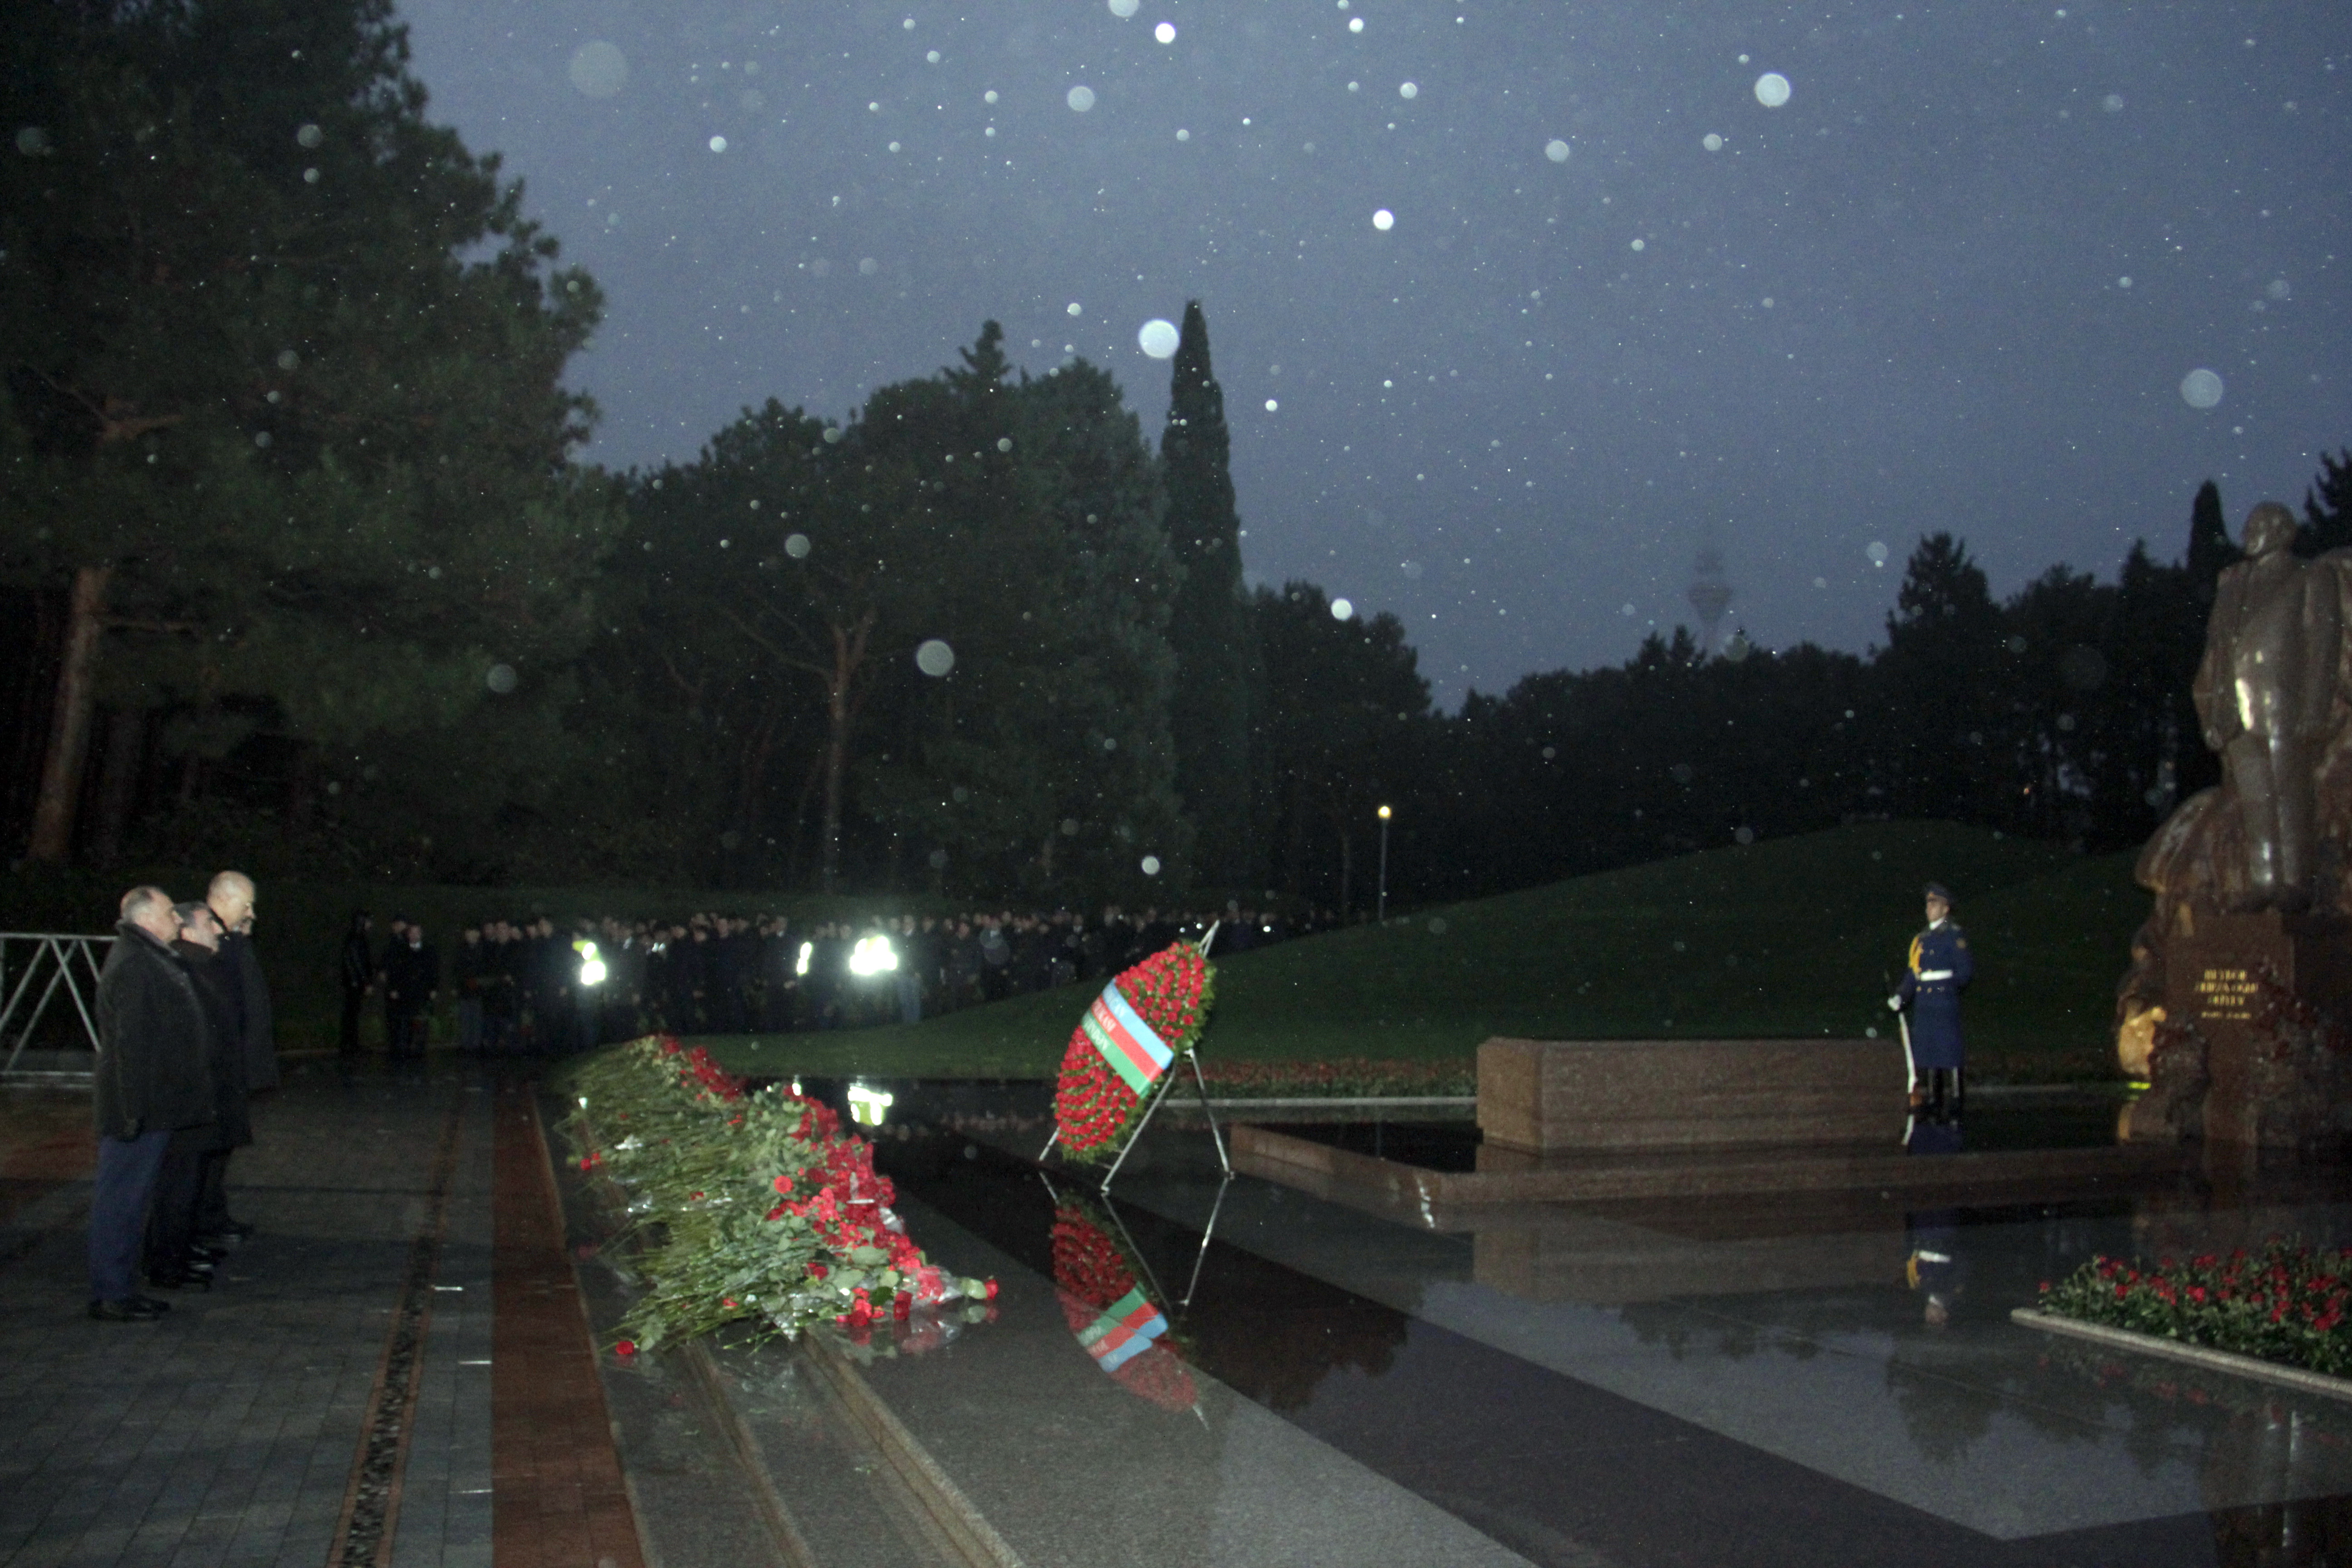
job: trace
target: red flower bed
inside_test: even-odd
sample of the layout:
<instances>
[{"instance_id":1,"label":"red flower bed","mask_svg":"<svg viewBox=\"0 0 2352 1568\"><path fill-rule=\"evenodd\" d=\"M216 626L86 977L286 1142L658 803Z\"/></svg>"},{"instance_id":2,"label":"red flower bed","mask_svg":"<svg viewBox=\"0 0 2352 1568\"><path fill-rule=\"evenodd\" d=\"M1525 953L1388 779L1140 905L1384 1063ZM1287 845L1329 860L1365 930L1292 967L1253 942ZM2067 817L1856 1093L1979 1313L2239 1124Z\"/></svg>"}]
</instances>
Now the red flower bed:
<instances>
[{"instance_id":1,"label":"red flower bed","mask_svg":"<svg viewBox=\"0 0 2352 1568\"><path fill-rule=\"evenodd\" d=\"M2051 1313L2338 1375L2352 1375L2352 1324L2347 1321L2347 1300L2352 1300L2352 1251L2315 1249L2275 1237L2258 1253L2206 1254L2180 1263L2166 1258L2148 1269L2101 1255L2062 1281L2040 1287L2040 1307Z\"/></svg>"}]
</instances>

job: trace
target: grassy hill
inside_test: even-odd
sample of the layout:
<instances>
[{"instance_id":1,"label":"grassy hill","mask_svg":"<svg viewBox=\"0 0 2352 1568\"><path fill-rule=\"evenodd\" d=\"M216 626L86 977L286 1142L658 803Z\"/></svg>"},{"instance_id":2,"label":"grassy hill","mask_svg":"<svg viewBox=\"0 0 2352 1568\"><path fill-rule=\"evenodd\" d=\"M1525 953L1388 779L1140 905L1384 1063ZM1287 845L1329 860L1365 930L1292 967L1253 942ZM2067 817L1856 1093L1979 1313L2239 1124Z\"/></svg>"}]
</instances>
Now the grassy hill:
<instances>
[{"instance_id":1,"label":"grassy hill","mask_svg":"<svg viewBox=\"0 0 2352 1568\"><path fill-rule=\"evenodd\" d=\"M1883 1000L1920 920L1920 886L1930 879L1950 887L1979 961L1966 1016L1974 1064L1984 1076L2036 1080L2111 1076L2111 1000L2148 899L2130 882L2130 854L2082 858L2057 847L1949 824L1882 823L1707 852L1446 907L1220 960L1217 1002L1202 1050L1228 1059L1467 1057L1490 1034L1572 1037L1851 1035L1893 1026ZM1070 987L907 1026L843 1033L705 1042L738 1070L1044 1077L1056 1064L1086 997Z\"/></svg>"}]
</instances>

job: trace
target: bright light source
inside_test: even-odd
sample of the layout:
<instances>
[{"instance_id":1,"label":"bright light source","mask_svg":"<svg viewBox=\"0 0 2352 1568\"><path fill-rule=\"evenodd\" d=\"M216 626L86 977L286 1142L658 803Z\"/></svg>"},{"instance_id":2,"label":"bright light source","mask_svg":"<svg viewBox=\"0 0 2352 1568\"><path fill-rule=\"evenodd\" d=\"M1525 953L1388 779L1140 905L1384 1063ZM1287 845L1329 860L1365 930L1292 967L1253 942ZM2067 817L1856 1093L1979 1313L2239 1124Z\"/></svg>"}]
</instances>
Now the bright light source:
<instances>
[{"instance_id":1,"label":"bright light source","mask_svg":"<svg viewBox=\"0 0 2352 1568\"><path fill-rule=\"evenodd\" d=\"M895 1097L890 1091L874 1089L862 1084L854 1084L846 1090L846 1096L855 1121L870 1126L883 1125L887 1110L895 1103Z\"/></svg>"},{"instance_id":2,"label":"bright light source","mask_svg":"<svg viewBox=\"0 0 2352 1568\"><path fill-rule=\"evenodd\" d=\"M853 948L848 965L852 973L861 976L867 976L898 970L899 959L887 937L877 932L859 939Z\"/></svg>"},{"instance_id":3,"label":"bright light source","mask_svg":"<svg viewBox=\"0 0 2352 1568\"><path fill-rule=\"evenodd\" d=\"M1382 805L1378 809L1378 817L1384 822L1391 817L1391 808L1386 805Z\"/></svg>"},{"instance_id":4,"label":"bright light source","mask_svg":"<svg viewBox=\"0 0 2352 1568\"><path fill-rule=\"evenodd\" d=\"M578 978L583 986L593 986L600 984L607 978L608 969L602 960L596 942L581 938L572 944L582 959Z\"/></svg>"},{"instance_id":5,"label":"bright light source","mask_svg":"<svg viewBox=\"0 0 2352 1568\"><path fill-rule=\"evenodd\" d=\"M804 942L800 945L794 972L796 975L804 976L808 973L813 954L813 942ZM794 1092L799 1092L796 1086Z\"/></svg>"}]
</instances>

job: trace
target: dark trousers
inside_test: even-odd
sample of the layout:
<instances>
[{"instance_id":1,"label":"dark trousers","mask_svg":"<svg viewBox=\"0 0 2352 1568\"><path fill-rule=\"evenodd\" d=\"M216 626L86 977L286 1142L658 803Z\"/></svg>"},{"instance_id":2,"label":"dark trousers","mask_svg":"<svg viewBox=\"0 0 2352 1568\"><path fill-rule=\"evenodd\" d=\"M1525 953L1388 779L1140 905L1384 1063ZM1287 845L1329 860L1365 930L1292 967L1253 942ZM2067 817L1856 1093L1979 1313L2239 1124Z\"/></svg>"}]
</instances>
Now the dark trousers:
<instances>
[{"instance_id":1,"label":"dark trousers","mask_svg":"<svg viewBox=\"0 0 2352 1568\"><path fill-rule=\"evenodd\" d=\"M419 1058L424 1054L426 1019L421 1012L386 1008L387 1054L394 1058Z\"/></svg>"},{"instance_id":2,"label":"dark trousers","mask_svg":"<svg viewBox=\"0 0 2352 1568\"><path fill-rule=\"evenodd\" d=\"M136 1295L137 1269L144 1237L146 1215L173 1133L166 1130L144 1132L128 1141L102 1135L98 1140L98 1160L91 1201L88 1251L91 1297L95 1300L120 1301Z\"/></svg>"},{"instance_id":3,"label":"dark trousers","mask_svg":"<svg viewBox=\"0 0 2352 1568\"><path fill-rule=\"evenodd\" d=\"M1927 1107L1933 1112L1957 1117L1962 1110L1964 1096L1963 1069L1958 1068L1921 1069L1921 1087L1925 1092Z\"/></svg>"},{"instance_id":4,"label":"dark trousers","mask_svg":"<svg viewBox=\"0 0 2352 1568\"><path fill-rule=\"evenodd\" d=\"M159 1167L145 1226L145 1263L150 1276L172 1275L183 1270L194 1237L196 1211L201 1195L205 1152L200 1149L168 1147Z\"/></svg>"},{"instance_id":5,"label":"dark trousers","mask_svg":"<svg viewBox=\"0 0 2352 1568\"><path fill-rule=\"evenodd\" d=\"M195 1234L200 1237L225 1232L232 1221L226 1196L226 1173L233 1150L220 1149L206 1152L202 1160L202 1179L195 1212Z\"/></svg>"},{"instance_id":6,"label":"dark trousers","mask_svg":"<svg viewBox=\"0 0 2352 1568\"><path fill-rule=\"evenodd\" d=\"M339 1044L340 1052L347 1056L356 1054L360 1048L360 1022L367 991L363 988L357 989L347 987L343 990Z\"/></svg>"}]
</instances>

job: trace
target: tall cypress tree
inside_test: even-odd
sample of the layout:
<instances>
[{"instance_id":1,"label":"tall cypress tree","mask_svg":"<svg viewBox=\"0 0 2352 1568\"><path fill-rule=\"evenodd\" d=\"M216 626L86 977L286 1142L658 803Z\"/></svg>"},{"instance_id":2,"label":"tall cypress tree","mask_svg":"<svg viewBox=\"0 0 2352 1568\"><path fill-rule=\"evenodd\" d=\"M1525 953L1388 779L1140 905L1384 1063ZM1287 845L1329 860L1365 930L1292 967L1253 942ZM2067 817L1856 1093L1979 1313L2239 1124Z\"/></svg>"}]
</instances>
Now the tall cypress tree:
<instances>
[{"instance_id":1,"label":"tall cypress tree","mask_svg":"<svg viewBox=\"0 0 2352 1568\"><path fill-rule=\"evenodd\" d=\"M2186 589L2171 635L2172 711L2177 798L2183 799L2221 781L2219 759L2206 748L2189 690L2200 658L2221 572L2242 558L2242 552L2230 535L2218 486L2209 478L2195 493L2185 561Z\"/></svg>"},{"instance_id":2,"label":"tall cypress tree","mask_svg":"<svg viewBox=\"0 0 2352 1568\"><path fill-rule=\"evenodd\" d=\"M2210 479L2201 484L2193 500L2186 563L2196 601L2202 607L2210 608L2220 572L2238 560L2241 552L2230 537L2218 486Z\"/></svg>"},{"instance_id":3,"label":"tall cypress tree","mask_svg":"<svg viewBox=\"0 0 2352 1568\"><path fill-rule=\"evenodd\" d=\"M1205 319L1196 300L1188 302L1174 362L1170 410L1160 448L1168 499L1167 525L1172 553L1184 571L1169 634L1177 657L1177 679L1171 712L1179 790L1198 832L1196 864L1206 881L1234 889L1253 882L1256 861L1251 824L1250 746L1253 678L1257 668L1243 597L1238 521L1221 387L1213 377Z\"/></svg>"}]
</instances>

